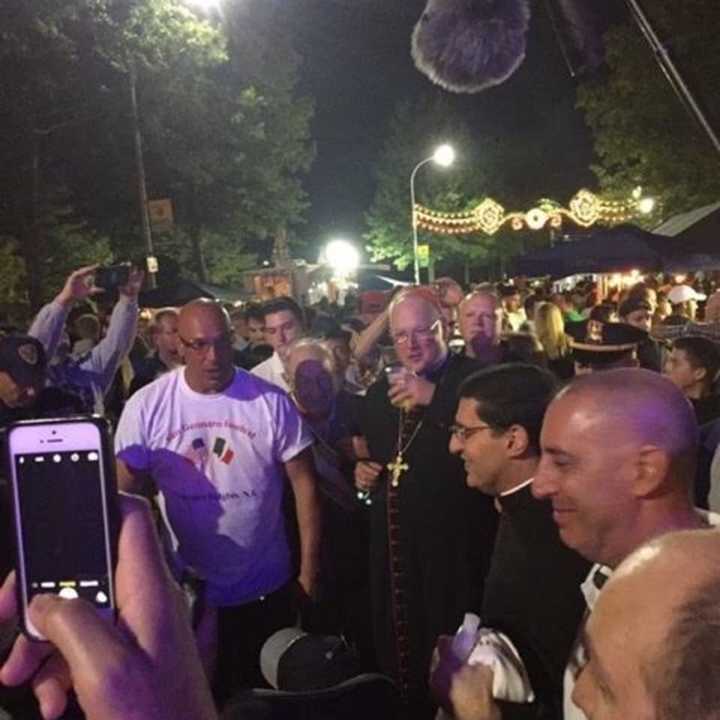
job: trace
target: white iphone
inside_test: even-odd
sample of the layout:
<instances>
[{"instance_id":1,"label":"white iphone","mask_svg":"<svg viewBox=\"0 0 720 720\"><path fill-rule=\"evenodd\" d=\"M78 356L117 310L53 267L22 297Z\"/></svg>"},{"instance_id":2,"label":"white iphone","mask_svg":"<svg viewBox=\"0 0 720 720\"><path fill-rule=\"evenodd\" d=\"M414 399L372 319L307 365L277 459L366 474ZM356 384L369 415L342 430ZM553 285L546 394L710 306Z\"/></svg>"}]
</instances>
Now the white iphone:
<instances>
[{"instance_id":1,"label":"white iphone","mask_svg":"<svg viewBox=\"0 0 720 720\"><path fill-rule=\"evenodd\" d=\"M113 579L117 538L117 496L108 426L101 418L74 418L69 420L30 421L13 425L8 431L7 446L14 510L17 551L17 577L21 624L25 633L34 640L45 640L29 619L27 610L33 597L38 594L53 593L64 598L85 598L102 614L113 617L115 606Z\"/></svg>"}]
</instances>

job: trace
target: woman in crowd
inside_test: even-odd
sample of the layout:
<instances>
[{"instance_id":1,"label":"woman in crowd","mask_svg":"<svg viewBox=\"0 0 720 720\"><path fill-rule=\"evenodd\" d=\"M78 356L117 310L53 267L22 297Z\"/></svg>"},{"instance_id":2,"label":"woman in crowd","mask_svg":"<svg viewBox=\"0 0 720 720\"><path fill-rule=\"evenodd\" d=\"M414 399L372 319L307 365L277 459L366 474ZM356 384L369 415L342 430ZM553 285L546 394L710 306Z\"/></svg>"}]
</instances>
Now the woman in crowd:
<instances>
[{"instance_id":1,"label":"woman in crowd","mask_svg":"<svg viewBox=\"0 0 720 720\"><path fill-rule=\"evenodd\" d=\"M552 302L543 302L535 307L535 329L536 335L544 350L547 358L548 368L561 380L568 379L573 376L573 363L569 339L565 332L563 316L561 310Z\"/></svg>"}]
</instances>

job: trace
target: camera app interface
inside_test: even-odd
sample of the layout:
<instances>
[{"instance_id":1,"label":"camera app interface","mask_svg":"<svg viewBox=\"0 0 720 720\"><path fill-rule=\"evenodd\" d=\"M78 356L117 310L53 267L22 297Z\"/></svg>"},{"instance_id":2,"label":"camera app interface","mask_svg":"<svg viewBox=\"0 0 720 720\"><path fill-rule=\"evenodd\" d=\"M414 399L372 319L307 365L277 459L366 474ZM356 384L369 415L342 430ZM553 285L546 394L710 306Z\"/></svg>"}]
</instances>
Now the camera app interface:
<instances>
[{"instance_id":1,"label":"camera app interface","mask_svg":"<svg viewBox=\"0 0 720 720\"><path fill-rule=\"evenodd\" d=\"M28 603L36 594L53 593L68 599L82 597L100 608L110 608L109 569L106 546L101 477L102 470L99 453L95 450L25 454L15 456L26 570Z\"/></svg>"}]
</instances>

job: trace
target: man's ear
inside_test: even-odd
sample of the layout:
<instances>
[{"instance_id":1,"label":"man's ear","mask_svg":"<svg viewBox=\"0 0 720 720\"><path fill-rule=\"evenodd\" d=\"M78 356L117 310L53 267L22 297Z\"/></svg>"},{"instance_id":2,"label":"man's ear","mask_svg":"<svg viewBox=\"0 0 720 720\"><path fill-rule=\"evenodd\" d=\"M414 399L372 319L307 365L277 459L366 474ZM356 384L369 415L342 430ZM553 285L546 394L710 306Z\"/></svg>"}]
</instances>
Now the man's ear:
<instances>
[{"instance_id":1,"label":"man's ear","mask_svg":"<svg viewBox=\"0 0 720 720\"><path fill-rule=\"evenodd\" d=\"M706 380L707 374L707 369L703 367L695 367L692 372L693 372L693 376L697 382L702 382Z\"/></svg>"},{"instance_id":2,"label":"man's ear","mask_svg":"<svg viewBox=\"0 0 720 720\"><path fill-rule=\"evenodd\" d=\"M663 489L665 481L670 471L671 460L668 452L664 449L651 445L647 445L640 448L636 460L636 473L632 488L633 493L637 498L650 497L657 494Z\"/></svg>"},{"instance_id":3,"label":"man's ear","mask_svg":"<svg viewBox=\"0 0 720 720\"><path fill-rule=\"evenodd\" d=\"M515 458L522 456L527 452L530 443L527 431L523 426L515 424L510 427L506 432L507 437L506 446L508 457Z\"/></svg>"}]
</instances>

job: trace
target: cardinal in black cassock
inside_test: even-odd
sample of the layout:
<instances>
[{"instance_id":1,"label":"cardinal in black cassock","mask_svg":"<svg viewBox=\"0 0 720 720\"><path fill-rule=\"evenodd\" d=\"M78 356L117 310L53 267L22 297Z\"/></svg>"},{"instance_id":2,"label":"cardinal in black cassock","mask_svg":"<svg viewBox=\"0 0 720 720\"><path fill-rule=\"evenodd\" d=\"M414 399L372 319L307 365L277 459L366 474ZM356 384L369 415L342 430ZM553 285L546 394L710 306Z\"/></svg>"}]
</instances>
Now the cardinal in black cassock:
<instances>
[{"instance_id":1,"label":"cardinal in black cassock","mask_svg":"<svg viewBox=\"0 0 720 720\"><path fill-rule=\"evenodd\" d=\"M399 380L382 378L368 390L360 424L368 443L371 460L383 467L371 504L371 586L374 635L380 669L396 679L410 718L430 717L434 710L428 696L427 681L433 648L439 635L456 632L466 612L479 607L497 525L497 514L491 499L467 488L463 462L449 452L450 431L457 403L457 389L464 378L477 368L473 360L448 354L440 309L424 296L412 291L396 300L390 312L390 330L398 356L406 371Z\"/></svg>"}]
</instances>

